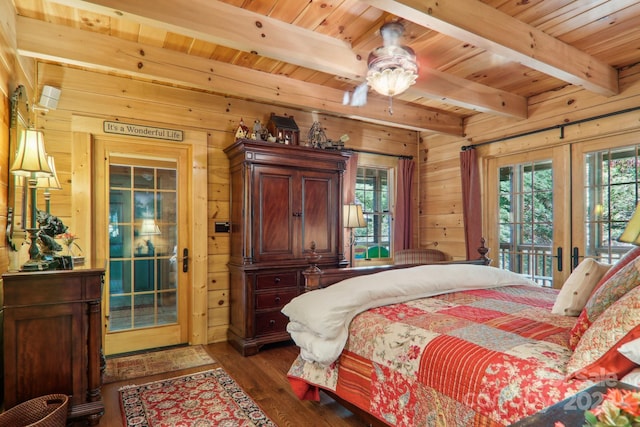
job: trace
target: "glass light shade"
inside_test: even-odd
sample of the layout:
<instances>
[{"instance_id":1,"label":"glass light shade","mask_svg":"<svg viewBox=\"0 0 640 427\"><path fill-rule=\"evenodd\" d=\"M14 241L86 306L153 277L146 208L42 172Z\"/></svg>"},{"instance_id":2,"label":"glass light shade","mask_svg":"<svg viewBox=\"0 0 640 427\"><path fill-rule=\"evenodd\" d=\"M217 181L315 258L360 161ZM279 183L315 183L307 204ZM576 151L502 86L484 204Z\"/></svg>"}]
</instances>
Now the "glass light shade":
<instances>
[{"instance_id":1,"label":"glass light shade","mask_svg":"<svg viewBox=\"0 0 640 427\"><path fill-rule=\"evenodd\" d=\"M618 241L626 243L631 243L640 246L640 203L639 203L632 217L628 223L627 226L622 234L619 238Z\"/></svg>"},{"instance_id":2,"label":"glass light shade","mask_svg":"<svg viewBox=\"0 0 640 427\"><path fill-rule=\"evenodd\" d=\"M62 188L58 179L55 166L55 162L53 156L47 155L47 161L52 173L50 176L42 178L38 178L37 182L36 187L40 188L44 188L50 190L61 190Z\"/></svg>"},{"instance_id":3,"label":"glass light shade","mask_svg":"<svg viewBox=\"0 0 640 427\"><path fill-rule=\"evenodd\" d=\"M368 60L368 67L367 80L370 86L377 92L386 96L393 96L401 93L407 90L410 86L414 84L418 76L418 67L414 51L408 47L399 45L399 38L404 33L404 28L399 22L391 22L382 26L380 30L383 40L383 46L377 48L370 53Z\"/></svg>"},{"instance_id":4,"label":"glass light shade","mask_svg":"<svg viewBox=\"0 0 640 427\"><path fill-rule=\"evenodd\" d=\"M344 228L361 228L367 226L363 213L362 206L354 204L348 204L343 206Z\"/></svg>"},{"instance_id":5,"label":"glass light shade","mask_svg":"<svg viewBox=\"0 0 640 427\"><path fill-rule=\"evenodd\" d=\"M367 78L368 82L372 88L381 95L392 96L402 93L415 83L417 75L410 71L398 68L392 69L388 68L380 72L373 72L369 71Z\"/></svg>"},{"instance_id":6,"label":"glass light shade","mask_svg":"<svg viewBox=\"0 0 640 427\"><path fill-rule=\"evenodd\" d=\"M47 159L47 155L45 150L43 132L32 129L28 129L22 132L15 160L11 168L11 174L33 178L45 178L51 176L52 172Z\"/></svg>"},{"instance_id":7,"label":"glass light shade","mask_svg":"<svg viewBox=\"0 0 640 427\"><path fill-rule=\"evenodd\" d=\"M158 226L153 219L143 219L140 231L140 235L157 235L161 234L161 233Z\"/></svg>"}]
</instances>

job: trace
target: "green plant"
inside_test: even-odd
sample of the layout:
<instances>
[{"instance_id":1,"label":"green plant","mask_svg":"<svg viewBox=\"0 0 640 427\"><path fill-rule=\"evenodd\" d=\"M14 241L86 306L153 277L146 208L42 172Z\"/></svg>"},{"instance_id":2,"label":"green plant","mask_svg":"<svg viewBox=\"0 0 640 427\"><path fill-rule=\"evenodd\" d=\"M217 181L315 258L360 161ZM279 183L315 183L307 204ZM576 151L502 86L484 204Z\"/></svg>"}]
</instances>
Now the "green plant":
<instances>
[{"instance_id":1,"label":"green plant","mask_svg":"<svg viewBox=\"0 0 640 427\"><path fill-rule=\"evenodd\" d=\"M610 388L604 396L601 404L595 408L585 412L585 418L586 424L582 427L640 427L640 392L631 390L623 390ZM556 422L554 427L564 427L564 423Z\"/></svg>"}]
</instances>

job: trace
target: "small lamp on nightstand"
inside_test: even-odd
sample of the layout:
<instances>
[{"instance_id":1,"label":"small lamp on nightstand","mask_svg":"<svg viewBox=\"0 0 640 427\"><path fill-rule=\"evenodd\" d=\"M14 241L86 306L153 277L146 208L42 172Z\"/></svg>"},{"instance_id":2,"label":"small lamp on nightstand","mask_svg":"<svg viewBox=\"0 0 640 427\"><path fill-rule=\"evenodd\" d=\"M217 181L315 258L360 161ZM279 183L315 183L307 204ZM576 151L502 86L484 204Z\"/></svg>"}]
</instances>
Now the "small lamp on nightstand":
<instances>
[{"instance_id":1,"label":"small lamp on nightstand","mask_svg":"<svg viewBox=\"0 0 640 427\"><path fill-rule=\"evenodd\" d=\"M61 190L62 188L58 179L55 167L55 162L53 156L47 154L47 161L50 168L52 172L50 176L46 177L42 177L38 178L36 188L44 188L44 194L45 206L46 212L50 214L50 203L51 195L50 190Z\"/></svg>"},{"instance_id":2,"label":"small lamp on nightstand","mask_svg":"<svg viewBox=\"0 0 640 427\"><path fill-rule=\"evenodd\" d=\"M37 187L38 179L50 177L53 173L48 162L45 149L43 132L30 128L22 132L15 159L13 164L10 170L13 175L22 176L28 185L30 196L30 206L28 207L30 214L30 222L29 227L25 224L22 225L28 233L31 241L29 252L30 258L28 262L22 266L22 270L46 270L49 264L41 259L41 252L37 245L39 226L37 222Z\"/></svg>"},{"instance_id":3,"label":"small lamp on nightstand","mask_svg":"<svg viewBox=\"0 0 640 427\"><path fill-rule=\"evenodd\" d=\"M640 202L635 210L635 211L622 234L618 239L618 241L626 243L631 243L640 246Z\"/></svg>"},{"instance_id":4,"label":"small lamp on nightstand","mask_svg":"<svg viewBox=\"0 0 640 427\"><path fill-rule=\"evenodd\" d=\"M350 267L353 267L354 262L353 253L353 247L355 243L354 228L362 228L367 226L363 213L362 206L357 204L348 204L343 206L344 227L350 229L350 236L349 240L350 252Z\"/></svg>"}]
</instances>

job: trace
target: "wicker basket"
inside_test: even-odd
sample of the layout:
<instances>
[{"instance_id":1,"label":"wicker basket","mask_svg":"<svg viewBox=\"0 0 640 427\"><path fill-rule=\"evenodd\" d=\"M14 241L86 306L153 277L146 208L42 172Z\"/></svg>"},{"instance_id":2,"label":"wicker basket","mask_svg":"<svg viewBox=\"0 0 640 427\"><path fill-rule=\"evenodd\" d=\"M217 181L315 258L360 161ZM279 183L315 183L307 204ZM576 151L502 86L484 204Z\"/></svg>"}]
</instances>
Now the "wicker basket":
<instances>
[{"instance_id":1,"label":"wicker basket","mask_svg":"<svg viewBox=\"0 0 640 427\"><path fill-rule=\"evenodd\" d=\"M65 427L67 419L68 400L68 396L64 394L51 394L32 399L22 403L0 414L0 427L6 426L17 427Z\"/></svg>"}]
</instances>

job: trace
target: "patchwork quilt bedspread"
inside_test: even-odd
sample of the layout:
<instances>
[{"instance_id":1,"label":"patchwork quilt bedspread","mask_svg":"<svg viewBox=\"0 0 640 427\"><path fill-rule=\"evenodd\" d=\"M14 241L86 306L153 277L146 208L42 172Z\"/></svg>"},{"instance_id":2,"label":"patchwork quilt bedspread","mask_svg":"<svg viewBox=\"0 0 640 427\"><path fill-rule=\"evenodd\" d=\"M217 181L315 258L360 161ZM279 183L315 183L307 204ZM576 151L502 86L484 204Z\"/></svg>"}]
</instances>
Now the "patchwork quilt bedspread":
<instances>
[{"instance_id":1,"label":"patchwork quilt bedspread","mask_svg":"<svg viewBox=\"0 0 640 427\"><path fill-rule=\"evenodd\" d=\"M293 389L301 399L318 399L318 390L322 388L330 391L391 425L400 426L493 426L508 425L524 417L535 413L593 384L592 380L566 380L565 366L571 355L571 350L567 347L569 332L576 318L550 314L558 291L552 289L518 285L450 293L371 309L356 316L350 324L348 341L339 359L328 367L298 358L291 367L288 376Z\"/></svg>"}]
</instances>

